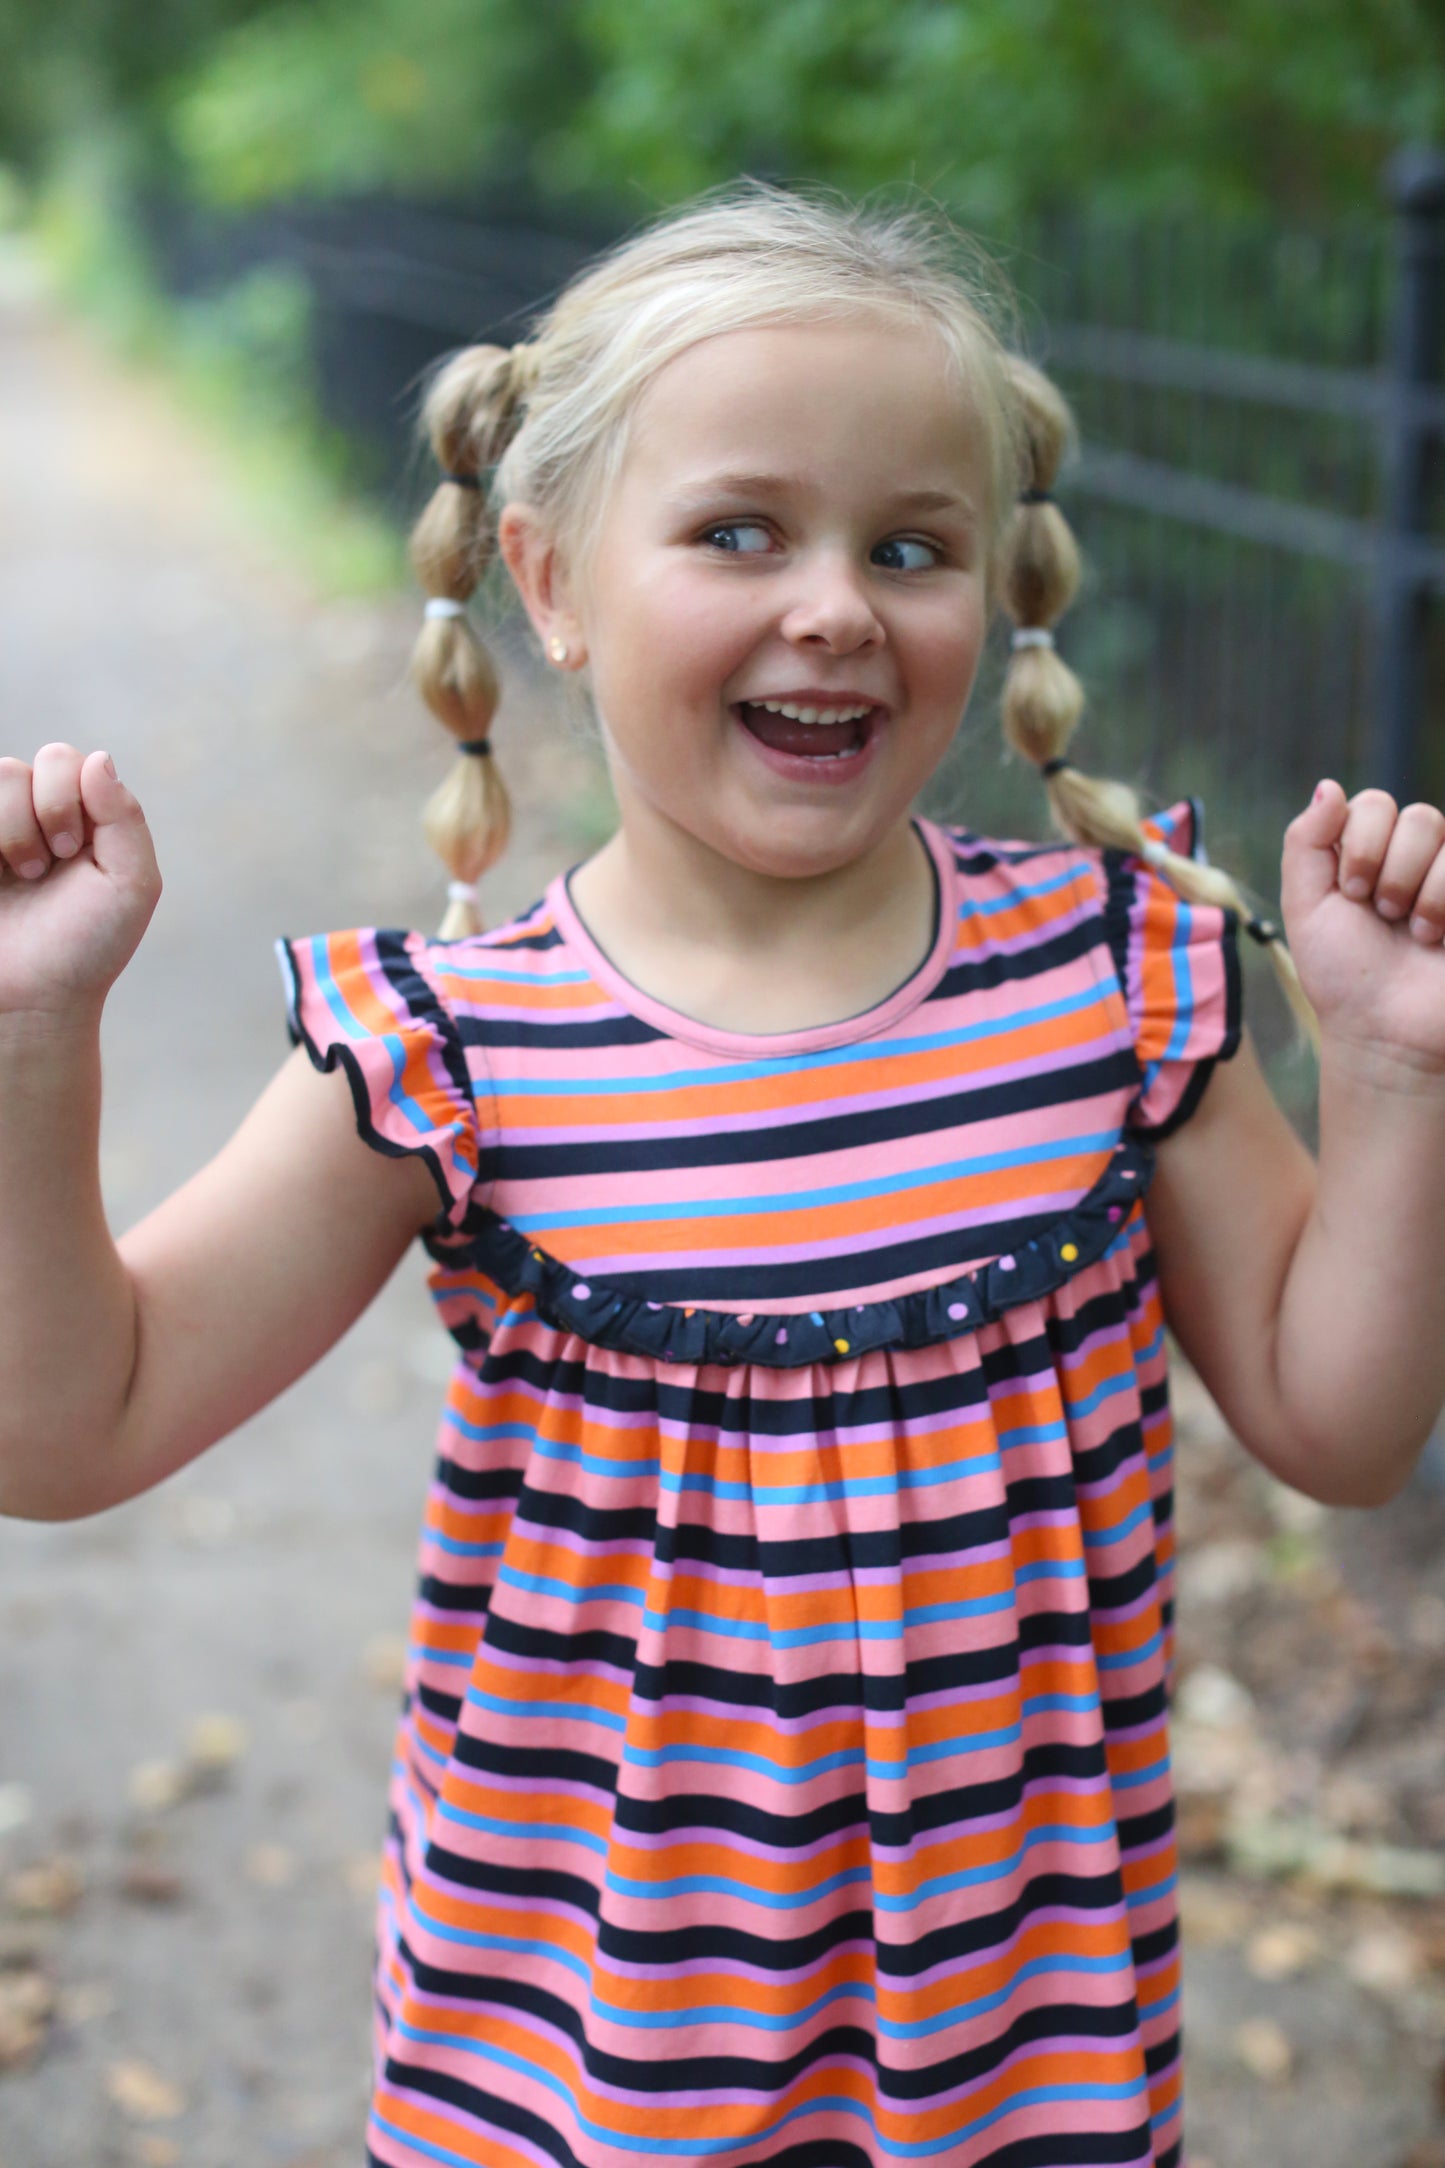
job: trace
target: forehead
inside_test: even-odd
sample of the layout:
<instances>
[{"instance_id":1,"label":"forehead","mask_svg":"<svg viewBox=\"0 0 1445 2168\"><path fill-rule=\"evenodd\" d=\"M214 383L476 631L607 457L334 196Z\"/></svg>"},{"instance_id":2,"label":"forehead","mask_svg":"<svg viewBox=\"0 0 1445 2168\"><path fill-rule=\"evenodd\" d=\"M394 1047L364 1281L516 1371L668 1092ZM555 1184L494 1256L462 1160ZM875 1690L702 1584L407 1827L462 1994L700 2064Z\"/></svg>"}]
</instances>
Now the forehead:
<instances>
[{"instance_id":1,"label":"forehead","mask_svg":"<svg viewBox=\"0 0 1445 2168\"><path fill-rule=\"evenodd\" d=\"M623 472L641 483L672 489L705 482L710 475L778 470L859 487L925 487L930 476L984 491L985 433L941 334L928 326L869 317L842 321L754 327L708 337L667 362L646 387L633 411Z\"/></svg>"}]
</instances>

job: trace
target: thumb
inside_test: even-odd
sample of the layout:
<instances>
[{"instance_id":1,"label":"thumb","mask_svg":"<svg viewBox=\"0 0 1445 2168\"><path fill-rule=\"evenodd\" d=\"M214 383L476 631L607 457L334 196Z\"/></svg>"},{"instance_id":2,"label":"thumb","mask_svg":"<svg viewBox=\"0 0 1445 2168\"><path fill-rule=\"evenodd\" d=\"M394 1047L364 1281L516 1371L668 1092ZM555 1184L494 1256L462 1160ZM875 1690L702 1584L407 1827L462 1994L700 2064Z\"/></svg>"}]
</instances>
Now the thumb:
<instances>
[{"instance_id":1,"label":"thumb","mask_svg":"<svg viewBox=\"0 0 1445 2168\"><path fill-rule=\"evenodd\" d=\"M1331 778L1320 782L1309 804L1285 830L1281 876L1281 904L1287 923L1293 913L1309 913L1337 886L1338 861L1335 847L1344 831L1350 805L1341 784Z\"/></svg>"},{"instance_id":2,"label":"thumb","mask_svg":"<svg viewBox=\"0 0 1445 2168\"><path fill-rule=\"evenodd\" d=\"M152 842L140 804L131 791L119 779L108 753L97 751L85 756L79 778L82 805L91 827L91 847L96 864L105 874L126 884L147 885L156 878L156 864Z\"/></svg>"}]
</instances>

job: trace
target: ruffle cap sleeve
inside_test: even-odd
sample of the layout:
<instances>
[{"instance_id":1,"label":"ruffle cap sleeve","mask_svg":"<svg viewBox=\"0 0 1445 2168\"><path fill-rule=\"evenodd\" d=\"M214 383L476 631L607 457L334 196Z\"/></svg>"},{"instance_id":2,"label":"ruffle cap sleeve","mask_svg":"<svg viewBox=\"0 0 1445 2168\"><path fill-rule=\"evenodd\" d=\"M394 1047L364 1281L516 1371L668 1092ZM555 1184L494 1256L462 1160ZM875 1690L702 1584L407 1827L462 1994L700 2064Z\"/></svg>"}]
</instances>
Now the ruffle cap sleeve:
<instances>
[{"instance_id":1,"label":"ruffle cap sleeve","mask_svg":"<svg viewBox=\"0 0 1445 2168\"><path fill-rule=\"evenodd\" d=\"M1110 852L1108 858L1110 940L1129 1015L1141 1084L1128 1118L1133 1133L1161 1139L1183 1124L1197 1106L1216 1061L1233 1056L1241 1034L1241 993L1236 914L1224 907L1187 901L1143 859L1132 854ZM1196 800L1185 800L1141 822L1145 833L1181 856L1202 859L1202 809Z\"/></svg>"},{"instance_id":2,"label":"ruffle cap sleeve","mask_svg":"<svg viewBox=\"0 0 1445 2168\"><path fill-rule=\"evenodd\" d=\"M277 941L276 950L286 991L288 1034L323 1072L343 1066L350 1085L360 1134L372 1147L389 1156L419 1154L431 1169L442 1203L439 1220L454 1226L462 1219L478 1177L481 1154L480 1126L460 1030L438 984L439 950L419 933L363 928Z\"/></svg>"}]
</instances>

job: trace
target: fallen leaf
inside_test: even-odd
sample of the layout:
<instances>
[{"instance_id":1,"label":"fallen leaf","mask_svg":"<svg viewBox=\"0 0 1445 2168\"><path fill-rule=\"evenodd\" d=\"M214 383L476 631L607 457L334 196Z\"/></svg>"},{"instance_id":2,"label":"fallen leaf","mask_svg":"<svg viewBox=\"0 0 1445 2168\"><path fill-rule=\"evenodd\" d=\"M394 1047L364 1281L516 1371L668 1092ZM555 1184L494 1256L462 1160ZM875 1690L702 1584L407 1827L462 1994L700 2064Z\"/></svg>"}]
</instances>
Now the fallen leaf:
<instances>
[{"instance_id":1,"label":"fallen leaf","mask_svg":"<svg viewBox=\"0 0 1445 2168\"><path fill-rule=\"evenodd\" d=\"M138 2060L129 2059L109 2064L106 2074L106 2090L109 2097L122 2113L137 2121L171 2121L184 2112L185 2100L179 2088L147 2064Z\"/></svg>"},{"instance_id":2,"label":"fallen leaf","mask_svg":"<svg viewBox=\"0 0 1445 2168\"><path fill-rule=\"evenodd\" d=\"M398 1690L404 1682L407 1657L407 1644L401 1637L390 1634L381 1634L372 1637L366 1644L363 1654L363 1667L369 1684L378 1690L390 1692Z\"/></svg>"},{"instance_id":3,"label":"fallen leaf","mask_svg":"<svg viewBox=\"0 0 1445 2168\"><path fill-rule=\"evenodd\" d=\"M175 2168L181 2158L180 2146L176 2141L168 2137L152 2133L141 2137L137 2142L133 2156L138 2168Z\"/></svg>"},{"instance_id":4,"label":"fallen leaf","mask_svg":"<svg viewBox=\"0 0 1445 2168\"><path fill-rule=\"evenodd\" d=\"M1268 1578L1269 1565L1265 1545L1247 1539L1229 1538L1201 1545L1181 1559L1178 1571L1180 1604L1191 1609L1197 1605L1231 1603L1252 1592Z\"/></svg>"},{"instance_id":5,"label":"fallen leaf","mask_svg":"<svg viewBox=\"0 0 1445 2168\"><path fill-rule=\"evenodd\" d=\"M1185 1875L1180 1882L1180 1917L1185 1942L1209 1947L1240 1942L1257 1919L1258 1905L1247 1900L1235 1890L1207 1878Z\"/></svg>"},{"instance_id":6,"label":"fallen leaf","mask_svg":"<svg viewBox=\"0 0 1445 2168\"><path fill-rule=\"evenodd\" d=\"M1256 1704L1248 1691L1235 1677L1218 1665L1203 1663L1195 1666L1180 1687L1176 1704L1179 1717L1187 1724L1207 1730L1243 1729L1253 1725Z\"/></svg>"},{"instance_id":7,"label":"fallen leaf","mask_svg":"<svg viewBox=\"0 0 1445 2168\"><path fill-rule=\"evenodd\" d=\"M119 1893L130 1902L152 1905L166 1905L180 1902L186 1894L186 1884L179 1873L154 1861L137 1860L128 1864L121 1876L118 1885Z\"/></svg>"},{"instance_id":8,"label":"fallen leaf","mask_svg":"<svg viewBox=\"0 0 1445 2168\"><path fill-rule=\"evenodd\" d=\"M23 2068L35 2059L44 2043L55 2008L56 1996L50 1980L37 1968L27 1966L0 1972L0 2072Z\"/></svg>"},{"instance_id":9,"label":"fallen leaf","mask_svg":"<svg viewBox=\"0 0 1445 2168\"><path fill-rule=\"evenodd\" d=\"M1194 1865L1218 1863L1224 1857L1228 1809L1227 1798L1223 1792L1191 1791L1181 1792L1176 1804L1176 1836L1181 1860Z\"/></svg>"},{"instance_id":10,"label":"fallen leaf","mask_svg":"<svg viewBox=\"0 0 1445 2168\"><path fill-rule=\"evenodd\" d=\"M10 1874L5 1883L5 1898L14 1910L32 1916L62 1916L73 1911L83 1893L84 1877L79 1862L69 1855L58 1854Z\"/></svg>"},{"instance_id":11,"label":"fallen leaf","mask_svg":"<svg viewBox=\"0 0 1445 2168\"><path fill-rule=\"evenodd\" d=\"M274 1843L264 1843L252 1847L246 1855L245 1871L249 1880L262 1887L283 1887L294 1878L296 1863L294 1855L284 1846Z\"/></svg>"},{"instance_id":12,"label":"fallen leaf","mask_svg":"<svg viewBox=\"0 0 1445 2168\"><path fill-rule=\"evenodd\" d=\"M137 1765L131 1770L127 1785L127 1795L131 1806L146 1812L167 1811L187 1796L189 1785L186 1771L177 1764L161 1760L155 1760Z\"/></svg>"},{"instance_id":13,"label":"fallen leaf","mask_svg":"<svg viewBox=\"0 0 1445 2168\"><path fill-rule=\"evenodd\" d=\"M116 2007L116 1994L111 1986L103 1982L83 1982L61 1989L57 1999L56 2015L66 2025L83 2025L111 2015Z\"/></svg>"},{"instance_id":14,"label":"fallen leaf","mask_svg":"<svg viewBox=\"0 0 1445 2168\"><path fill-rule=\"evenodd\" d=\"M245 1753L248 1742L247 1727L238 1719L227 1714L212 1713L201 1716L192 1725L187 1739L186 1759L192 1782L199 1787L210 1787L224 1778Z\"/></svg>"},{"instance_id":15,"label":"fallen leaf","mask_svg":"<svg viewBox=\"0 0 1445 2168\"><path fill-rule=\"evenodd\" d=\"M1292 1977L1318 1960L1323 1953L1319 1937L1308 1927L1293 1922L1278 1922L1263 1928L1250 1940L1245 1953L1246 1965L1253 1976L1262 1980L1276 1982Z\"/></svg>"},{"instance_id":16,"label":"fallen leaf","mask_svg":"<svg viewBox=\"0 0 1445 2168\"><path fill-rule=\"evenodd\" d=\"M1248 2020L1238 2027L1233 2036L1234 2051L1241 2064L1261 2082L1273 2085L1282 2083L1290 2076L1293 2060L1291 2047L1281 2027L1271 2018L1261 2017Z\"/></svg>"},{"instance_id":17,"label":"fallen leaf","mask_svg":"<svg viewBox=\"0 0 1445 2168\"><path fill-rule=\"evenodd\" d=\"M350 1855L343 1864L343 1877L349 1890L358 1897L368 1901L375 1900L382 1871L383 1861L379 1855L367 1852Z\"/></svg>"},{"instance_id":18,"label":"fallen leaf","mask_svg":"<svg viewBox=\"0 0 1445 2168\"><path fill-rule=\"evenodd\" d=\"M1357 1983L1387 1996L1399 1994L1412 1986L1423 1970L1424 1953L1416 1939L1403 1928L1393 1924L1383 1923L1362 1933L1349 1951L1346 1962L1349 1974Z\"/></svg>"}]
</instances>

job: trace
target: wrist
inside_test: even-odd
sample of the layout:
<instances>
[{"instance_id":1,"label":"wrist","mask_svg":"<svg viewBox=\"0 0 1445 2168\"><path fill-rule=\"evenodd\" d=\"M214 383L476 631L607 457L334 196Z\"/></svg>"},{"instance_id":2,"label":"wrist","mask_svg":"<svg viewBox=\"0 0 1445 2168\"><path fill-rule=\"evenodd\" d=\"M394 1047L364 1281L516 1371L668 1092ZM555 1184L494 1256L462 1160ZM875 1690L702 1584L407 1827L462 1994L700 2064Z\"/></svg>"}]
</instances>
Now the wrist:
<instances>
[{"instance_id":1,"label":"wrist","mask_svg":"<svg viewBox=\"0 0 1445 2168\"><path fill-rule=\"evenodd\" d=\"M1374 1039L1358 1040L1322 1029L1320 1055L1321 1091L1329 1084L1368 1093L1382 1093L1396 1099L1445 1106L1445 1062L1404 1047L1385 1045Z\"/></svg>"},{"instance_id":2,"label":"wrist","mask_svg":"<svg viewBox=\"0 0 1445 2168\"><path fill-rule=\"evenodd\" d=\"M0 1010L0 1063L28 1063L46 1059L67 1060L97 1048L104 996L73 1000L63 1008Z\"/></svg>"}]
</instances>

